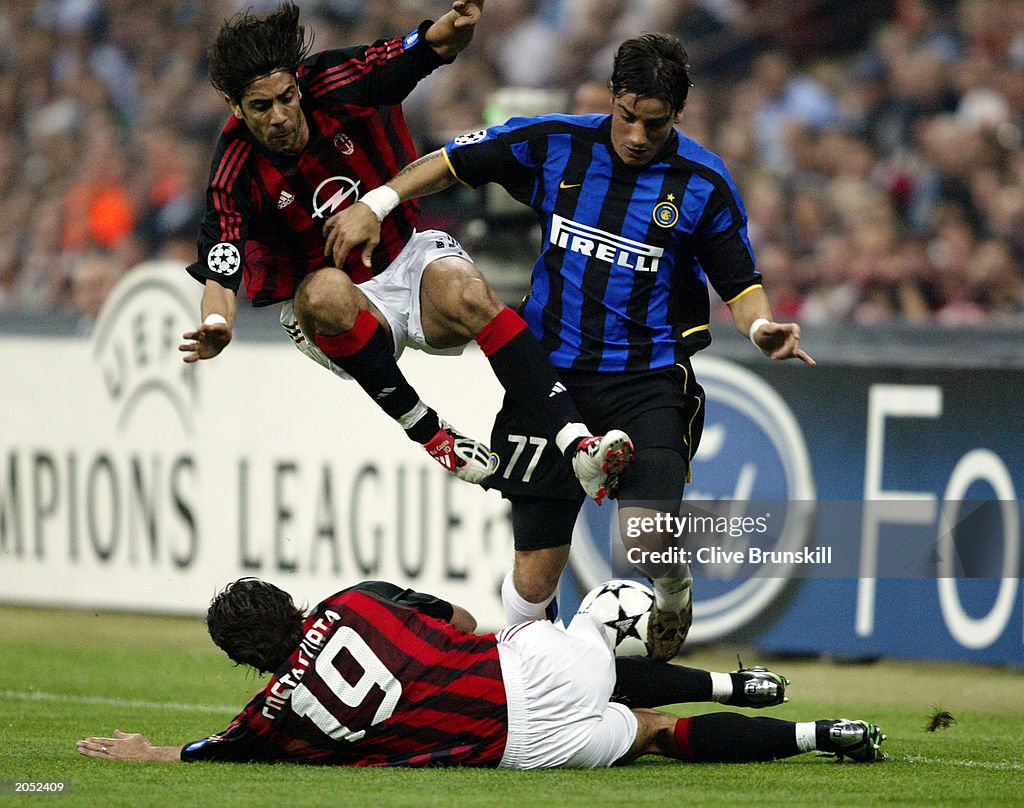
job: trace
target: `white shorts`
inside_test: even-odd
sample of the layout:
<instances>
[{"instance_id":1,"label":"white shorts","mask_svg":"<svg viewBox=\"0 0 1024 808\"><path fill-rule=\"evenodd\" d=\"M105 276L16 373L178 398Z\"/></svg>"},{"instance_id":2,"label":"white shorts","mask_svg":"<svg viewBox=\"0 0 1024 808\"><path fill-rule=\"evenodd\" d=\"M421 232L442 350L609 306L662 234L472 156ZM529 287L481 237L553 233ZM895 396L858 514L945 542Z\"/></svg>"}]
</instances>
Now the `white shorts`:
<instances>
[{"instance_id":1,"label":"white shorts","mask_svg":"<svg viewBox=\"0 0 1024 808\"><path fill-rule=\"evenodd\" d=\"M602 632L588 613L575 616L567 629L546 621L524 623L506 628L498 636L498 649L508 705L508 738L500 767L520 769L557 767L578 768L607 767L626 754L635 739L638 725L633 713L622 705L609 702L616 679L614 657Z\"/></svg>"},{"instance_id":2,"label":"white shorts","mask_svg":"<svg viewBox=\"0 0 1024 808\"><path fill-rule=\"evenodd\" d=\"M431 354L452 356L462 354L465 345L452 348L435 348L428 345L423 330L421 315L420 287L425 269L432 261L449 256L456 256L472 261L457 240L442 231L430 230L414 233L401 252L386 270L357 286L385 317L390 328L395 348L395 359L399 358L407 346ZM304 354L344 379L352 379L349 375L331 361L319 348L314 341L303 334L296 319L293 299L283 302L279 320L295 346Z\"/></svg>"}]
</instances>

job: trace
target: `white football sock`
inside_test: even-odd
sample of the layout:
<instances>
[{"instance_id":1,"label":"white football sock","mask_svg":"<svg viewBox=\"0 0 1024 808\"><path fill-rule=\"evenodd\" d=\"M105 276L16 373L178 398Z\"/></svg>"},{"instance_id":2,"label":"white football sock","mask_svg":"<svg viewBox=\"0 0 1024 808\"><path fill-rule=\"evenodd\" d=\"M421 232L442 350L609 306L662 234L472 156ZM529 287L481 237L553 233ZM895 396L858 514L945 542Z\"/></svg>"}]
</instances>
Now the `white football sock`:
<instances>
[{"instance_id":1,"label":"white football sock","mask_svg":"<svg viewBox=\"0 0 1024 808\"><path fill-rule=\"evenodd\" d=\"M721 703L726 701L733 696L733 684L731 675L727 673L710 672L712 687L711 701Z\"/></svg>"},{"instance_id":2,"label":"white football sock","mask_svg":"<svg viewBox=\"0 0 1024 808\"><path fill-rule=\"evenodd\" d=\"M807 752L817 750L816 722L798 722L795 724L796 742L797 746L800 752Z\"/></svg>"},{"instance_id":3,"label":"white football sock","mask_svg":"<svg viewBox=\"0 0 1024 808\"><path fill-rule=\"evenodd\" d=\"M509 571L503 581L501 589L502 602L506 618L507 625L513 625L523 622L534 620L546 620L546 608L554 598L554 594L540 603L532 603L524 599L515 588L513 581L513 572Z\"/></svg>"},{"instance_id":4,"label":"white football sock","mask_svg":"<svg viewBox=\"0 0 1024 808\"><path fill-rule=\"evenodd\" d=\"M430 412L429 408L425 404L422 400L418 400L414 408L397 419L396 420L403 429L408 430L424 416Z\"/></svg>"},{"instance_id":5,"label":"white football sock","mask_svg":"<svg viewBox=\"0 0 1024 808\"><path fill-rule=\"evenodd\" d=\"M690 603L692 590L692 576L682 578L658 578L653 581L653 586L657 607L663 612L677 612L685 608Z\"/></svg>"},{"instance_id":6,"label":"white football sock","mask_svg":"<svg viewBox=\"0 0 1024 808\"><path fill-rule=\"evenodd\" d=\"M591 434L585 425L580 423L570 422L561 428L556 435L555 442L560 452L564 454L569 447L577 443L582 439L590 436Z\"/></svg>"}]
</instances>

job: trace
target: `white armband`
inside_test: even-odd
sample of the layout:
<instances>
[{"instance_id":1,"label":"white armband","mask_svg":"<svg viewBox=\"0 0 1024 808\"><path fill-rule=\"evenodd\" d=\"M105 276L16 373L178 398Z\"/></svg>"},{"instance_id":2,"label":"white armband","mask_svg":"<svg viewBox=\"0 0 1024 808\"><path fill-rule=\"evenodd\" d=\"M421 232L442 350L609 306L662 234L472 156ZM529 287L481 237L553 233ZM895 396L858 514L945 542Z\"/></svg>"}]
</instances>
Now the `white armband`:
<instances>
[{"instance_id":1,"label":"white armband","mask_svg":"<svg viewBox=\"0 0 1024 808\"><path fill-rule=\"evenodd\" d=\"M764 326L770 323L769 319L763 318L758 318L750 325L749 336L750 340L754 346L761 350L755 339L757 332Z\"/></svg>"},{"instance_id":2,"label":"white armband","mask_svg":"<svg viewBox=\"0 0 1024 808\"><path fill-rule=\"evenodd\" d=\"M370 191L358 200L369 207L379 221L383 221L386 216L400 204L400 199L398 195L391 187L384 185Z\"/></svg>"},{"instance_id":3,"label":"white armband","mask_svg":"<svg viewBox=\"0 0 1024 808\"><path fill-rule=\"evenodd\" d=\"M211 313L203 320L203 325L207 326L220 325L227 325L227 319L222 315L218 313Z\"/></svg>"}]
</instances>

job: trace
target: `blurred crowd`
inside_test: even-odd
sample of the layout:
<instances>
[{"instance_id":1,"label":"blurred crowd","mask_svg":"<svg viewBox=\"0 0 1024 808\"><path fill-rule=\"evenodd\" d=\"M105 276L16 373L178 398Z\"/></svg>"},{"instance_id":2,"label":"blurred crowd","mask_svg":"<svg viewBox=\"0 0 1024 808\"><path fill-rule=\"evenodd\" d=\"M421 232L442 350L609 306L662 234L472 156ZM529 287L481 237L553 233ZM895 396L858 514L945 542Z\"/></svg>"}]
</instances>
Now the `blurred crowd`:
<instances>
[{"instance_id":1,"label":"blurred crowd","mask_svg":"<svg viewBox=\"0 0 1024 808\"><path fill-rule=\"evenodd\" d=\"M778 317L814 323L904 321L953 325L1024 322L1024 3L1001 0L489 0L475 42L457 61L420 84L405 109L423 150L507 113L539 97L546 111L605 111L611 59L620 40L649 29L676 33L688 48L694 81L681 129L722 156L745 197L750 235ZM5 0L0 6L0 310L78 312L87 323L123 272L149 257L192 261L213 143L229 112L206 78L205 48L224 19L246 5L263 12L278 2L226 0ZM441 0L299 0L318 50L409 32L422 18L439 16L449 6ZM485 254L493 228L480 214L481 204L462 190L424 209Z\"/></svg>"}]
</instances>

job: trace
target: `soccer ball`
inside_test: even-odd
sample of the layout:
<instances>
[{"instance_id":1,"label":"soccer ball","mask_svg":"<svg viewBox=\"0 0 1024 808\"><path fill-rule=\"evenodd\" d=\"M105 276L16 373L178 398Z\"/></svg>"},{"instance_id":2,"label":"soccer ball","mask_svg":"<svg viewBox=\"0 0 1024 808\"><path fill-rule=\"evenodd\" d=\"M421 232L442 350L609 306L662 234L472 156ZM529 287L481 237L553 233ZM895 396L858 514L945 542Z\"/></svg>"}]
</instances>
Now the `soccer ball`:
<instances>
[{"instance_id":1,"label":"soccer ball","mask_svg":"<svg viewBox=\"0 0 1024 808\"><path fill-rule=\"evenodd\" d=\"M648 656L648 649L646 641L648 622L655 595L648 586L632 580L610 580L586 593L577 612L591 614L602 626L608 641L616 656Z\"/></svg>"}]
</instances>

